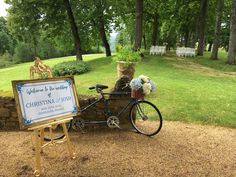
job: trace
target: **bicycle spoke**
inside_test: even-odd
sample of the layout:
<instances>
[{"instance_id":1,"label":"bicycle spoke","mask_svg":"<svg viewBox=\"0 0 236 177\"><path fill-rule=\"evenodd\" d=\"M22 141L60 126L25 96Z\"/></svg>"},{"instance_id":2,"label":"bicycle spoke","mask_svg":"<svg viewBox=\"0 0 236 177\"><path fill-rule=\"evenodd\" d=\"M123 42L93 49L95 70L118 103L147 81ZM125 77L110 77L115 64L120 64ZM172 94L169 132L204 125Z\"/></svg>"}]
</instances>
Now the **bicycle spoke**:
<instances>
[{"instance_id":1,"label":"bicycle spoke","mask_svg":"<svg viewBox=\"0 0 236 177\"><path fill-rule=\"evenodd\" d=\"M148 117L145 113L145 107L141 107L141 105L139 104L137 104L137 110L138 114L142 119L144 121L148 119Z\"/></svg>"},{"instance_id":2,"label":"bicycle spoke","mask_svg":"<svg viewBox=\"0 0 236 177\"><path fill-rule=\"evenodd\" d=\"M132 124L137 131L148 136L152 136L158 133L160 130L162 126L162 118L160 113L156 106L151 103L147 101L138 101L137 103L132 106L130 113L130 119Z\"/></svg>"}]
</instances>

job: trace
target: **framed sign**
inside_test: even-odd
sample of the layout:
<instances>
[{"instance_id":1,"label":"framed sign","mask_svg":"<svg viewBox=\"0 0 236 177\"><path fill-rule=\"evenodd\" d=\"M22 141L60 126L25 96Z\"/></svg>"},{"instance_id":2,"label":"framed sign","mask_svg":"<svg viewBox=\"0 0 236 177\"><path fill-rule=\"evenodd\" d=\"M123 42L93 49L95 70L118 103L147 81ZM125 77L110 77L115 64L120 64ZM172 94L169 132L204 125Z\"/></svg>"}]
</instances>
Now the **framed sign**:
<instances>
[{"instance_id":1,"label":"framed sign","mask_svg":"<svg viewBox=\"0 0 236 177\"><path fill-rule=\"evenodd\" d=\"M21 129L27 128L55 121L55 120L62 119L74 116L78 114L79 105L75 87L74 80L72 77L64 77L62 78L55 78L43 80L24 80L12 81L13 90L16 102L20 126Z\"/></svg>"}]
</instances>

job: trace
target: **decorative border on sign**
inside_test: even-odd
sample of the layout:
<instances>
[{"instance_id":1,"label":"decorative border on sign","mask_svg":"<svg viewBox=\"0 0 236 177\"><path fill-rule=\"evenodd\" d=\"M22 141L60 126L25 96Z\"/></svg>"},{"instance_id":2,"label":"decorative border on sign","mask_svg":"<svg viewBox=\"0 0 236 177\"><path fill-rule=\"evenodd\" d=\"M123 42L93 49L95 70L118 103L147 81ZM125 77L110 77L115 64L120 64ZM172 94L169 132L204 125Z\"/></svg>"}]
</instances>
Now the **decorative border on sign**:
<instances>
[{"instance_id":1,"label":"decorative border on sign","mask_svg":"<svg viewBox=\"0 0 236 177\"><path fill-rule=\"evenodd\" d=\"M25 84L20 83L16 85L17 89L17 90L20 94L22 92L22 88L24 85Z\"/></svg>"}]
</instances>

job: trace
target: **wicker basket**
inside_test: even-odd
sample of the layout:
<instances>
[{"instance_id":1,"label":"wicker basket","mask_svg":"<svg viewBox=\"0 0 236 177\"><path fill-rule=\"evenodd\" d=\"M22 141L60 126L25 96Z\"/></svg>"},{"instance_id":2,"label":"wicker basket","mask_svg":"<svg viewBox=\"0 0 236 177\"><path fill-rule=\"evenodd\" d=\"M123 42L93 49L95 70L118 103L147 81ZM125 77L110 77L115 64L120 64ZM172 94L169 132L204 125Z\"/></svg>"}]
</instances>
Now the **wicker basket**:
<instances>
[{"instance_id":1,"label":"wicker basket","mask_svg":"<svg viewBox=\"0 0 236 177\"><path fill-rule=\"evenodd\" d=\"M143 100L145 95L144 94L142 89L138 89L140 90L131 90L131 97L134 98L141 100Z\"/></svg>"}]
</instances>

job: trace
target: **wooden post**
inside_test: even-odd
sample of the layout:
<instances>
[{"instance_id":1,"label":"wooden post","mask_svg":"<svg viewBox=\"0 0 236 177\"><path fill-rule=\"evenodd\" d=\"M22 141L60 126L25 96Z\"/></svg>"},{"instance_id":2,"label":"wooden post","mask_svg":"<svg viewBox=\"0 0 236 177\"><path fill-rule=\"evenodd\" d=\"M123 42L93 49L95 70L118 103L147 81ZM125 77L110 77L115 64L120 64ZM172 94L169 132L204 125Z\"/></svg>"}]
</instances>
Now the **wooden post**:
<instances>
[{"instance_id":1,"label":"wooden post","mask_svg":"<svg viewBox=\"0 0 236 177\"><path fill-rule=\"evenodd\" d=\"M52 144L54 140L53 139L52 127L49 127L49 134Z\"/></svg>"},{"instance_id":2,"label":"wooden post","mask_svg":"<svg viewBox=\"0 0 236 177\"><path fill-rule=\"evenodd\" d=\"M40 176L41 172L41 164L40 166L41 161L40 156L40 150L41 148L39 139L38 134L39 136L39 131L40 130L36 129L35 128L34 133L35 148L36 158L36 162L35 160L36 164L36 167L34 173L34 174L36 177Z\"/></svg>"},{"instance_id":3,"label":"wooden post","mask_svg":"<svg viewBox=\"0 0 236 177\"><path fill-rule=\"evenodd\" d=\"M67 124L63 123L61 124L63 128L63 132L64 132L67 143L68 148L70 155L72 158L73 159L75 159L75 152L73 152L73 150L70 140L68 133L68 131L66 127L66 125Z\"/></svg>"},{"instance_id":4,"label":"wooden post","mask_svg":"<svg viewBox=\"0 0 236 177\"><path fill-rule=\"evenodd\" d=\"M41 151L40 149L41 153L43 150L42 146L44 145L44 129L40 129L40 139Z\"/></svg>"}]
</instances>

